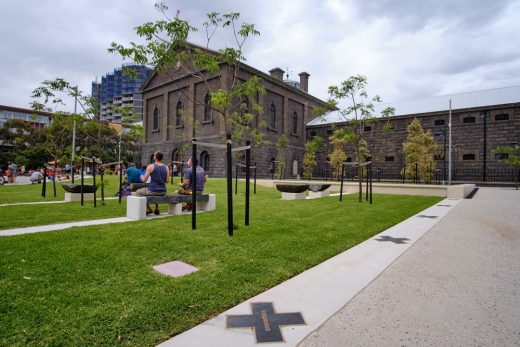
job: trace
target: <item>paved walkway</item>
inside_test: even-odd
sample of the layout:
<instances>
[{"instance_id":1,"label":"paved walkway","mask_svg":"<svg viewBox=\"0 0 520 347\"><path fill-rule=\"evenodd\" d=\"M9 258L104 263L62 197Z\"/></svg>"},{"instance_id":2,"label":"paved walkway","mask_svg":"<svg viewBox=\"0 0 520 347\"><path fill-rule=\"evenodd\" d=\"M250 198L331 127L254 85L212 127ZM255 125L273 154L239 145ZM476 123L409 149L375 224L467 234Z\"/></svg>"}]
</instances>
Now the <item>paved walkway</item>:
<instances>
[{"instance_id":1,"label":"paved walkway","mask_svg":"<svg viewBox=\"0 0 520 347\"><path fill-rule=\"evenodd\" d=\"M472 200L448 199L391 228L353 248L165 342L159 346L258 346L257 341L270 341L269 346L322 346L483 345L518 346L520 342L520 299L519 295L520 281L520 192L510 189L482 188Z\"/></svg>"},{"instance_id":2,"label":"paved walkway","mask_svg":"<svg viewBox=\"0 0 520 347\"><path fill-rule=\"evenodd\" d=\"M520 346L520 191L508 188L480 188L474 198L461 201L448 215L431 229L425 236L398 259L373 282L314 333L305 339L299 346L408 346Z\"/></svg>"}]
</instances>

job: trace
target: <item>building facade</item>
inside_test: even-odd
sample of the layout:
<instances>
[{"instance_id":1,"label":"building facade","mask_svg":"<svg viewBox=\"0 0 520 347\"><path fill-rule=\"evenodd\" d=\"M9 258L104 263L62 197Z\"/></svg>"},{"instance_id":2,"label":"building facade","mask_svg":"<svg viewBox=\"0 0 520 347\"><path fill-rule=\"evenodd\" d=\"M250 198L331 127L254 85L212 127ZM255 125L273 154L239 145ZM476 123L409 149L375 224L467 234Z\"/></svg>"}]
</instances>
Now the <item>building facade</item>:
<instances>
[{"instance_id":1,"label":"building facade","mask_svg":"<svg viewBox=\"0 0 520 347\"><path fill-rule=\"evenodd\" d=\"M153 152L159 150L165 154L165 162L176 161L186 161L191 154L190 139L195 138L199 141L209 143L226 144L226 127L222 118L208 107L209 89L218 89L231 80L230 71L227 65L222 64L219 70L207 76L209 87L204 82L194 76L171 73L167 74L153 73L142 89L144 108L145 143L143 147L143 163L148 163ZM325 107L325 102L307 93L308 89L309 73L301 72L299 83L283 80L284 71L278 68L272 69L268 75L245 64L241 64L238 73L238 78L245 81L254 76L260 77L267 93L256 95L255 102L263 108L254 121L255 128L264 123L268 126L262 131L265 135L263 145L253 148L251 155L251 164L257 166L257 177L270 177L277 154L276 143L282 134L288 138L286 177L296 177L300 174L298 170L293 171L293 166L300 167L303 160L306 137L306 125L312 118L313 111L317 106ZM198 145L199 161L211 177L225 177L225 150ZM181 113L191 120L185 124L181 121ZM192 124L200 124L195 129Z\"/></svg>"},{"instance_id":2,"label":"building facade","mask_svg":"<svg viewBox=\"0 0 520 347\"><path fill-rule=\"evenodd\" d=\"M373 167L373 177L385 180L401 180L401 170L406 164L402 149L407 137L406 128L414 118L418 119L425 131L431 131L438 148L435 155L436 167L432 169L432 179L437 182L448 179L449 157L449 102L452 101L451 119L452 153L452 181L493 182L511 182L517 180L518 170L504 163L508 153L497 152L497 146L520 146L520 86L443 96L433 99L407 103L381 105L385 107L392 106L396 108L396 115L389 120L394 130L387 133L382 131L386 120L381 120L364 128ZM324 145L317 157L318 166L313 173L315 177L330 177L330 167L327 163L331 147L328 140L333 130L332 125L340 126L344 123L335 111L310 121L307 126L307 137L321 136L324 140ZM355 156L355 149L353 145L347 145L348 161L352 161ZM348 172L347 175L353 176L355 172Z\"/></svg>"},{"instance_id":3,"label":"building facade","mask_svg":"<svg viewBox=\"0 0 520 347\"><path fill-rule=\"evenodd\" d=\"M13 119L20 120L27 122L35 128L40 129L50 124L52 120L51 113L42 111L34 111L30 109L26 109L22 108L0 105L0 127L3 127L6 122Z\"/></svg>"},{"instance_id":4,"label":"building facade","mask_svg":"<svg viewBox=\"0 0 520 347\"><path fill-rule=\"evenodd\" d=\"M117 68L112 72L108 73L101 78L101 82L92 82L91 96L98 101L99 108L97 114L100 120L112 122L122 122L122 115L116 112L115 108L120 107L129 106L137 113L138 117L137 121L141 121L143 117L143 105L142 96L139 90L151 72L151 69L137 64L124 64L121 68ZM131 70L135 75L134 77L125 72L125 69Z\"/></svg>"}]
</instances>

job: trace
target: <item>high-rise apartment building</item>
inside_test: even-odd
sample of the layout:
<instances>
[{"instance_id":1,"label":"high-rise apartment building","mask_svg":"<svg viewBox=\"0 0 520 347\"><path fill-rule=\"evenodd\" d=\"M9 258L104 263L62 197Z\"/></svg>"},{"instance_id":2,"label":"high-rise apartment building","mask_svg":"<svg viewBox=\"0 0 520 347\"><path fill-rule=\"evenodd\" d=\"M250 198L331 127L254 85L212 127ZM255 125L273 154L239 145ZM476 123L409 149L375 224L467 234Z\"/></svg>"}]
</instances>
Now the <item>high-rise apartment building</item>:
<instances>
[{"instance_id":1,"label":"high-rise apartment building","mask_svg":"<svg viewBox=\"0 0 520 347\"><path fill-rule=\"evenodd\" d=\"M143 83L148 77L152 70L144 66L130 63L116 69L112 72L108 73L101 78L101 82L92 82L92 90L91 94L98 102L99 107L98 112L99 119L114 122L122 122L122 115L118 113L116 108L126 106L130 106L138 115L137 121L143 120L143 107L142 96L139 90ZM125 72L125 70L131 70L134 75Z\"/></svg>"}]
</instances>

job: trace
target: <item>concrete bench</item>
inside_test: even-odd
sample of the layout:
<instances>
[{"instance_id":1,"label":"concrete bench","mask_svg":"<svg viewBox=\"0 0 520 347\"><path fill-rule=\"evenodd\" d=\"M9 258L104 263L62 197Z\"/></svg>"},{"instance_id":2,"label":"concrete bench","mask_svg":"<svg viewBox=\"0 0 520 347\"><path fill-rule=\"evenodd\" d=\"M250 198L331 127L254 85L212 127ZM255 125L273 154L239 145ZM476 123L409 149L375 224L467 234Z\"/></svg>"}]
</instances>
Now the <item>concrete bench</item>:
<instances>
[{"instance_id":1,"label":"concrete bench","mask_svg":"<svg viewBox=\"0 0 520 347\"><path fill-rule=\"evenodd\" d=\"M127 217L132 219L139 220L146 219L146 204L168 204L168 214L173 215L179 215L183 214L182 207L182 203L187 203L192 201L192 195L166 195L164 196L147 196L143 197L139 196L127 196ZM201 194L197 196L197 205L196 210L201 212L212 211L216 209L216 194Z\"/></svg>"}]
</instances>

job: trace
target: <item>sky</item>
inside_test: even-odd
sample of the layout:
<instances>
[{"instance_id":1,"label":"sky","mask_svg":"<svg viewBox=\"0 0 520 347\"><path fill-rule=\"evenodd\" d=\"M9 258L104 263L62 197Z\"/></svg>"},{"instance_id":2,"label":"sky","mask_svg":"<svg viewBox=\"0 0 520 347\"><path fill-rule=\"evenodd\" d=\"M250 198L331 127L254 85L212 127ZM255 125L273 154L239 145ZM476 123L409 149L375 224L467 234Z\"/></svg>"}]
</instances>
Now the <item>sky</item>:
<instances>
[{"instance_id":1,"label":"sky","mask_svg":"<svg viewBox=\"0 0 520 347\"><path fill-rule=\"evenodd\" d=\"M408 101L449 94L520 85L520 0L304 0L164 0L172 17L180 10L180 18L201 29L208 12L240 12L242 21L254 24L260 33L246 42L244 52L248 64L266 73L272 68L279 67L288 73L290 79L299 80L298 74L304 70L310 74L309 93L324 100L329 97L327 92L329 85L338 85L351 76L361 74L368 78L367 92L371 96L378 94L385 103ZM112 41L126 45L132 41L141 42L133 28L146 22L165 19L155 8L155 0L18 0L0 0L0 43L0 105L29 108L32 91L43 81L61 77L90 94L91 82L124 63L119 56L106 52ZM234 45L231 36L218 32L209 44L215 50ZM189 37L194 44L206 45L205 36L203 30ZM71 110L72 100L63 110Z\"/></svg>"}]
</instances>

